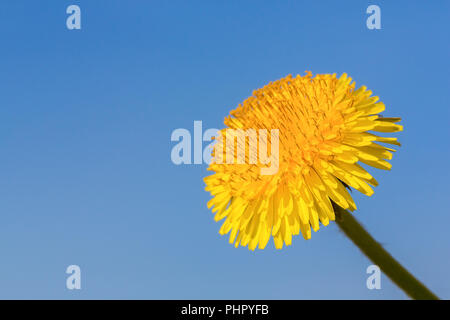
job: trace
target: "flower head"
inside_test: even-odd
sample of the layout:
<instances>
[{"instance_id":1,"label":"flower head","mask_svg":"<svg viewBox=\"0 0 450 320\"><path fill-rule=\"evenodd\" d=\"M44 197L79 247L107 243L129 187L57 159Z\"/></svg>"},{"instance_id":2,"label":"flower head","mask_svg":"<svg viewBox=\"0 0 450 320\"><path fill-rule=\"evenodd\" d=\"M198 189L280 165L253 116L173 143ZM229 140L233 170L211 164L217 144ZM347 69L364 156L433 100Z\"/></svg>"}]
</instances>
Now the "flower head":
<instances>
[{"instance_id":1,"label":"flower head","mask_svg":"<svg viewBox=\"0 0 450 320\"><path fill-rule=\"evenodd\" d=\"M276 161L278 168L274 174L261 174L260 168L267 166L267 162L250 161L252 149L266 150L275 143L273 138L269 141L259 139L256 147L252 147L248 138L243 145L247 147L244 163L216 161L224 158L223 149L214 150L214 161L207 170L216 172L205 178L206 189L213 195L207 206L215 213L215 221L226 219L220 229L221 234L230 233L230 244L247 246L252 250L265 247L272 236L277 249L291 244L292 236L301 233L305 239L311 238L311 228L316 232L321 224L325 226L335 219L332 202L345 209L355 210L356 206L345 185L349 186L369 196L373 194L372 186L377 186L377 182L358 162L386 171L391 168L390 160L395 150L379 144L384 143L400 146L396 138L379 136L369 132L396 132L404 129L398 123L401 118L389 118L378 115L385 110L385 105L364 86L356 90L351 78L344 74L338 79L335 74L321 74L314 76L309 72L304 76L289 76L271 83L257 90L227 117L224 122L227 127L221 131L221 141L227 139L227 129L242 130L277 129L279 133L278 153L271 156L271 161Z\"/></svg>"}]
</instances>

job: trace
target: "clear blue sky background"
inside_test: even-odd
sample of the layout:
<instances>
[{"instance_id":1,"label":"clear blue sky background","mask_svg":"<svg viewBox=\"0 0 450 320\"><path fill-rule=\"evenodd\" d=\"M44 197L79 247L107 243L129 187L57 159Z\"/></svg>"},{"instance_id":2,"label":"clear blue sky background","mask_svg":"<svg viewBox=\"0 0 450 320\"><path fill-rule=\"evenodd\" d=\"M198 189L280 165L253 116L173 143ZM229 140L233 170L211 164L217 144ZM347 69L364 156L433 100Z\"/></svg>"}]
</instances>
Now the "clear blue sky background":
<instances>
[{"instance_id":1,"label":"clear blue sky background","mask_svg":"<svg viewBox=\"0 0 450 320\"><path fill-rule=\"evenodd\" d=\"M380 185L371 198L354 193L359 207L356 216L385 247L442 298L450 298L449 111L449 1L183 1L14 1L0 2L0 298L85 298L250 299L355 298L359 299L406 298L383 274L381 291L366 289L366 267L371 264L333 225L320 229L308 242L296 236L291 247L277 252L271 243L266 250L253 252L229 245L206 206L209 196L204 190L205 165L176 166L170 161L171 133L176 128L192 129L194 120L202 120L205 128L221 128L224 117L254 90L275 79L309 70L315 73L349 73L358 85L366 85L387 104L387 115L402 117L405 131L399 135L403 145L394 158L392 172L374 171ZM77 3L82 9L82 31L69 31L66 27L66 7ZM65 287L67 265L78 264L82 271L82 289L70 291ZM379 4L382 14L382 31L366 29L367 5Z\"/></svg>"}]
</instances>

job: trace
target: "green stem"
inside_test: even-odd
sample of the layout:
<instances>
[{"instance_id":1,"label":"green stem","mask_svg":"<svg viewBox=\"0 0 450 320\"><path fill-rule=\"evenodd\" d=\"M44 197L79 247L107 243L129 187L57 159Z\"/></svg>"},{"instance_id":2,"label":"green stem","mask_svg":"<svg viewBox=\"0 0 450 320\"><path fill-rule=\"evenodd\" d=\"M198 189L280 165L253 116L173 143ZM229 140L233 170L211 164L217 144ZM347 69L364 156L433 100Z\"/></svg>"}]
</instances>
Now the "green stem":
<instances>
[{"instance_id":1,"label":"green stem","mask_svg":"<svg viewBox=\"0 0 450 320\"><path fill-rule=\"evenodd\" d=\"M348 211L343 209L337 205L333 204L336 215L336 221L339 227L358 248L375 264L399 287L409 296L414 299L429 300L438 300L439 298L434 294L410 273L385 250L364 228Z\"/></svg>"}]
</instances>

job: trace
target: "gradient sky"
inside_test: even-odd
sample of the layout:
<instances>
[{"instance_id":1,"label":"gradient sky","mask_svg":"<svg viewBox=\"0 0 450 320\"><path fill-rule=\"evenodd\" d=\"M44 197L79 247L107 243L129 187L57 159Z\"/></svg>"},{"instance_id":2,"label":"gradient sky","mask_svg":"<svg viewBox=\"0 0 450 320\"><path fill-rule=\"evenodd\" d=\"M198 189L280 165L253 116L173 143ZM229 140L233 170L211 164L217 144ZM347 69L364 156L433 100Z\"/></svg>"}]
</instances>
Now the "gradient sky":
<instances>
[{"instance_id":1,"label":"gradient sky","mask_svg":"<svg viewBox=\"0 0 450 320\"><path fill-rule=\"evenodd\" d=\"M406 130L398 135L403 145L394 156L392 172L371 171L380 183L371 198L353 192L359 207L355 215L381 243L413 273L442 298L450 298L449 124L449 12L449 1L342 1L105 1L31 1L0 1L0 298L115 299L406 299L405 295L383 275L381 291L366 289L366 268L371 264L332 223L313 234L309 242L295 236L292 246L277 252L271 242L266 250L253 252L228 245L228 237L218 235L219 225L205 206L210 196L204 190L205 165L176 166L170 161L171 133L175 128L193 129L193 120L202 120L204 128L222 128L224 117L255 89L289 74L347 72L359 86L366 85L387 105L386 116L401 116ZM82 290L66 290L66 268L73 263L82 267ZM366 29L366 7L372 3L381 6L382 30ZM82 9L82 30L66 29L66 8L75 3Z\"/></svg>"}]
</instances>

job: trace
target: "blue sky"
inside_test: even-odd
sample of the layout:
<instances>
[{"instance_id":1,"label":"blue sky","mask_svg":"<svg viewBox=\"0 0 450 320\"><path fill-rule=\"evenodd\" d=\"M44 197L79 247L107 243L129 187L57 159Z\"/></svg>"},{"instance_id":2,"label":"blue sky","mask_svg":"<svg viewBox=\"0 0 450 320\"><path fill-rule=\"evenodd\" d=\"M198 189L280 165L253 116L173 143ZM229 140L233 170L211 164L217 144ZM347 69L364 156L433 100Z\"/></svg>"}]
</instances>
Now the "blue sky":
<instances>
[{"instance_id":1,"label":"blue sky","mask_svg":"<svg viewBox=\"0 0 450 320\"><path fill-rule=\"evenodd\" d=\"M308 242L296 236L291 247L277 252L271 243L265 251L248 252L247 248L236 249L217 233L220 227L206 207L209 196L204 190L205 165L176 166L170 161L171 133L175 128L193 129L193 120L202 120L204 128L222 128L224 117L257 88L289 74L347 72L359 85L366 85L387 105L387 116L401 116L406 130L398 135L403 145L394 156L392 172L372 171L380 183L371 199L353 192L359 207L356 215L378 241L442 298L450 299L450 238L449 170L449 24L450 4L446 1L344 1L105 1L1 1L0 5L0 257L0 298L115 299L406 299L405 295L382 275L382 290L366 289L366 268L371 264L333 225L320 229ZM82 267L82 290L66 290L66 268L73 263ZM77 3L82 10L82 30L66 29L66 7ZM382 30L367 30L365 9L371 4L380 5Z\"/></svg>"}]
</instances>

